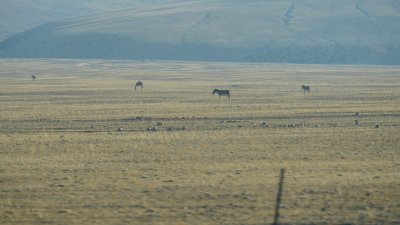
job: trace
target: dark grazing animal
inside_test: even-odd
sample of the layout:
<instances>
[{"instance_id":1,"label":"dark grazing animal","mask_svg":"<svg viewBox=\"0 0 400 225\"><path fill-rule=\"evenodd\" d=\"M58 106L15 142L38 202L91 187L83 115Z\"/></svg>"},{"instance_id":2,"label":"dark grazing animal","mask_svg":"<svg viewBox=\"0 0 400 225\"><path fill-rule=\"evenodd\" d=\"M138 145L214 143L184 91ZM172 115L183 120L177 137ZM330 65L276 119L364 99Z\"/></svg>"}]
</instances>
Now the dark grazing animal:
<instances>
[{"instance_id":1,"label":"dark grazing animal","mask_svg":"<svg viewBox=\"0 0 400 225\"><path fill-rule=\"evenodd\" d=\"M32 74L31 76L33 80L36 80L37 76L38 75Z\"/></svg>"},{"instance_id":2,"label":"dark grazing animal","mask_svg":"<svg viewBox=\"0 0 400 225\"><path fill-rule=\"evenodd\" d=\"M143 82L139 81L137 81L137 83L135 85L135 90L139 89L137 88L143 89Z\"/></svg>"},{"instance_id":3,"label":"dark grazing animal","mask_svg":"<svg viewBox=\"0 0 400 225\"><path fill-rule=\"evenodd\" d=\"M218 94L220 97L221 102L222 100L222 96L227 96L230 102L230 91L228 90L224 90L214 89L213 91L213 95Z\"/></svg>"},{"instance_id":4,"label":"dark grazing animal","mask_svg":"<svg viewBox=\"0 0 400 225\"><path fill-rule=\"evenodd\" d=\"M310 86L301 85L303 86L301 87L305 94L307 91L309 94L311 90Z\"/></svg>"}]
</instances>

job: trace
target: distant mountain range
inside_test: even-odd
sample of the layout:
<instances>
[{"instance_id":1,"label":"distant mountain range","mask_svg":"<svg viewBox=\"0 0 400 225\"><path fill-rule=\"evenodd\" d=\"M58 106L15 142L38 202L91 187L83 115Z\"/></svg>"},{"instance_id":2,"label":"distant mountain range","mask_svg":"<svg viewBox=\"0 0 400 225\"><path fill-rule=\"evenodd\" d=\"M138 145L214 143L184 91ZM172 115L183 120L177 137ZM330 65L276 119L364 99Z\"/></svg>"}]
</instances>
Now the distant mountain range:
<instances>
[{"instance_id":1,"label":"distant mountain range","mask_svg":"<svg viewBox=\"0 0 400 225\"><path fill-rule=\"evenodd\" d=\"M4 40L9 37L17 33L22 32L40 25L62 19L70 18L84 15L102 12L130 8L136 8L150 5L180 1L178 0L0 0L0 41Z\"/></svg>"},{"instance_id":2,"label":"distant mountain range","mask_svg":"<svg viewBox=\"0 0 400 225\"><path fill-rule=\"evenodd\" d=\"M0 43L0 57L47 58L92 58L113 59L233 61L342 64L381 64L400 65L400 1L396 0L267 0L174 1L137 1L135 7L122 10L115 10L47 23L38 27L15 35Z\"/></svg>"}]
</instances>

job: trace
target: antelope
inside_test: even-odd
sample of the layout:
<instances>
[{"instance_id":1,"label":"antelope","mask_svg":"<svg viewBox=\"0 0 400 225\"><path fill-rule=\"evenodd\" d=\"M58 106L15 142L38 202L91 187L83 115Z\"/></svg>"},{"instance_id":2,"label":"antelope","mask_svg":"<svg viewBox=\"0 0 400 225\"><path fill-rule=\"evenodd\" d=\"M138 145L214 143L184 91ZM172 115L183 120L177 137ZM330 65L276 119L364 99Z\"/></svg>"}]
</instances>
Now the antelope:
<instances>
[{"instance_id":1,"label":"antelope","mask_svg":"<svg viewBox=\"0 0 400 225\"><path fill-rule=\"evenodd\" d=\"M135 90L139 89L137 88L143 89L143 85L142 81L137 81L137 83L135 85Z\"/></svg>"},{"instance_id":2,"label":"antelope","mask_svg":"<svg viewBox=\"0 0 400 225\"><path fill-rule=\"evenodd\" d=\"M306 92L310 93L311 89L310 86L308 86L302 85L301 87L305 94Z\"/></svg>"},{"instance_id":3,"label":"antelope","mask_svg":"<svg viewBox=\"0 0 400 225\"><path fill-rule=\"evenodd\" d=\"M221 102L222 100L222 96L227 96L230 102L230 91L228 90L224 90L214 89L213 91L213 95L218 94L220 98Z\"/></svg>"}]
</instances>

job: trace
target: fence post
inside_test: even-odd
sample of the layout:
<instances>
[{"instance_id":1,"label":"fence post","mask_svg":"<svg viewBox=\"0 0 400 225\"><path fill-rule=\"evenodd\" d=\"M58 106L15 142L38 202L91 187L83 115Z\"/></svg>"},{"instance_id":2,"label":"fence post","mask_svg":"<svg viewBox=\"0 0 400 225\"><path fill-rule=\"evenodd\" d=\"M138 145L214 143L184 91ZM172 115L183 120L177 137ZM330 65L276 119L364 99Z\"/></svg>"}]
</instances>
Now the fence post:
<instances>
[{"instance_id":1,"label":"fence post","mask_svg":"<svg viewBox=\"0 0 400 225\"><path fill-rule=\"evenodd\" d=\"M279 215L280 215L279 212L281 201L282 194L283 190L283 186L285 174L285 170L283 167L280 171L280 178L279 183L277 196L276 200L275 211L274 221L272 225L278 225Z\"/></svg>"}]
</instances>

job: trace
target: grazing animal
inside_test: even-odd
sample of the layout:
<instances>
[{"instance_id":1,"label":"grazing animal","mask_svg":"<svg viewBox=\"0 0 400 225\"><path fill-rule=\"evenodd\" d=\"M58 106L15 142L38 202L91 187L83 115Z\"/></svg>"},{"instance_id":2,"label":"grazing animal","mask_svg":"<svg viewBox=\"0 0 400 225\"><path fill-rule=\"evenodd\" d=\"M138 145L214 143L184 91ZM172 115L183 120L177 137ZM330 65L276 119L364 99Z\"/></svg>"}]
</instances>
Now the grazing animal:
<instances>
[{"instance_id":1,"label":"grazing animal","mask_svg":"<svg viewBox=\"0 0 400 225\"><path fill-rule=\"evenodd\" d=\"M224 90L214 89L213 91L213 95L218 94L220 98L221 102L222 100L222 96L227 96L230 102L230 91L228 90Z\"/></svg>"},{"instance_id":2,"label":"grazing animal","mask_svg":"<svg viewBox=\"0 0 400 225\"><path fill-rule=\"evenodd\" d=\"M135 85L135 90L139 89L137 88L143 89L143 83L140 81L138 81Z\"/></svg>"},{"instance_id":3,"label":"grazing animal","mask_svg":"<svg viewBox=\"0 0 400 225\"><path fill-rule=\"evenodd\" d=\"M309 94L311 90L310 86L301 85L303 86L301 87L305 94L307 91Z\"/></svg>"},{"instance_id":4,"label":"grazing animal","mask_svg":"<svg viewBox=\"0 0 400 225\"><path fill-rule=\"evenodd\" d=\"M32 79L32 80L36 80L37 76L38 75L33 74L31 75Z\"/></svg>"}]
</instances>

